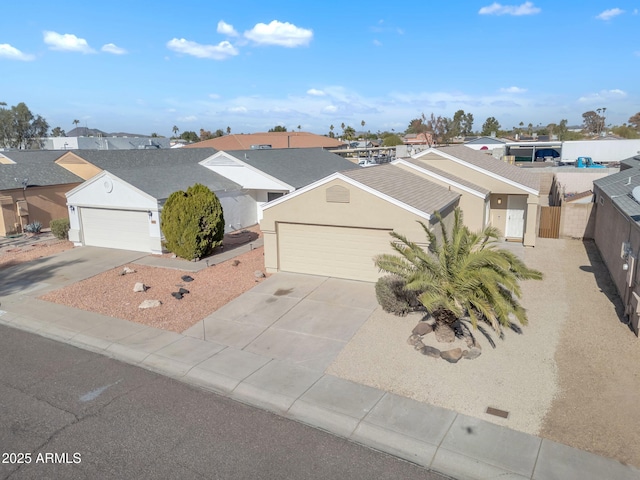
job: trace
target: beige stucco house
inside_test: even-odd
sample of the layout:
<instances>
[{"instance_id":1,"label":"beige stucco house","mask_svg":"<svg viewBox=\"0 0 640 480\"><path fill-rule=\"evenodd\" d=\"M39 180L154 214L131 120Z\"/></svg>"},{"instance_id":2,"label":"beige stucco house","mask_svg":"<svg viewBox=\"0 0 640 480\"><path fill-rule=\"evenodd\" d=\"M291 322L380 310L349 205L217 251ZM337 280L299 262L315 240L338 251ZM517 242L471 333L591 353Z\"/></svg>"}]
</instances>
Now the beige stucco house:
<instances>
[{"instance_id":1,"label":"beige stucco house","mask_svg":"<svg viewBox=\"0 0 640 480\"><path fill-rule=\"evenodd\" d=\"M490 223L501 231L506 239L522 241L525 246L534 246L536 242L539 204L539 175L529 170L511 165L482 152L464 146L432 147L412 156L394 161L394 165L411 172L460 194L460 205L463 212L465 224L473 230L479 230Z\"/></svg>"},{"instance_id":2,"label":"beige stucco house","mask_svg":"<svg viewBox=\"0 0 640 480\"><path fill-rule=\"evenodd\" d=\"M61 152L38 151L11 151L0 154L0 236L7 236L21 232L28 223L40 222L44 228L48 228L51 220L68 217L65 193L80 184L83 179L55 164L54 160L61 155Z\"/></svg>"},{"instance_id":3,"label":"beige stucco house","mask_svg":"<svg viewBox=\"0 0 640 480\"><path fill-rule=\"evenodd\" d=\"M433 212L439 212L444 222L449 222L461 195L396 166L384 165L335 173L263 206L263 218L260 224L265 244L265 266L268 272L284 271L328 276L365 281L374 281L382 275L374 265L373 257L382 253L392 253L390 232L394 230L405 235L412 241L426 245L426 236L418 221L432 225L437 222Z\"/></svg>"}]
</instances>

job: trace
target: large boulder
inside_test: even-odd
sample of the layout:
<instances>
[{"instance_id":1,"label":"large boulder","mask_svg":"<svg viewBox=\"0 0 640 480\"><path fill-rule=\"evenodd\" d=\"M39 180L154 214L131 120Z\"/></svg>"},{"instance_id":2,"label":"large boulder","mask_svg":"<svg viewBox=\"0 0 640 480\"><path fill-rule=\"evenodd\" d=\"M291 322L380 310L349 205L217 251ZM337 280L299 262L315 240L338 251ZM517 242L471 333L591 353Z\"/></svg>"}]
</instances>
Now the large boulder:
<instances>
[{"instance_id":1,"label":"large boulder","mask_svg":"<svg viewBox=\"0 0 640 480\"><path fill-rule=\"evenodd\" d=\"M463 352L461 348L454 348L454 349L443 351L440 353L440 357L450 363L456 363L462 358Z\"/></svg>"},{"instance_id":2,"label":"large boulder","mask_svg":"<svg viewBox=\"0 0 640 480\"><path fill-rule=\"evenodd\" d=\"M149 300L145 300L139 305L138 309L145 309L158 307L162 305L162 302L159 300L155 300L147 299Z\"/></svg>"}]
</instances>

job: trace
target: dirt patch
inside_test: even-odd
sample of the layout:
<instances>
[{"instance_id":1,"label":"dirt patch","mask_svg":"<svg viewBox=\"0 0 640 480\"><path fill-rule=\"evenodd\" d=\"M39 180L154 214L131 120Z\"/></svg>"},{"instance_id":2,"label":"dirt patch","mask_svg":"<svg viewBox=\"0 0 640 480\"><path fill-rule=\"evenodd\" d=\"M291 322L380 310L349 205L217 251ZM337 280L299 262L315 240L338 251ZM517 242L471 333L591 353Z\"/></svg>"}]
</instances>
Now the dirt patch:
<instances>
[{"instance_id":1,"label":"dirt patch","mask_svg":"<svg viewBox=\"0 0 640 480\"><path fill-rule=\"evenodd\" d=\"M558 268L570 282L571 287L567 289L565 301L569 309L555 357L559 375L559 392L545 417L541 431L543 437L640 467L640 452L637 447L640 443L640 410L637 405L640 388L640 348L638 339L619 318L623 308L607 270L593 242L566 241L564 249L560 243L555 262L547 261L548 268Z\"/></svg>"},{"instance_id":2,"label":"dirt patch","mask_svg":"<svg viewBox=\"0 0 640 480\"><path fill-rule=\"evenodd\" d=\"M376 310L338 356L326 372L348 379L549 439L640 467L640 429L640 411L637 407L637 394L640 390L640 349L638 339L619 318L620 303L606 269L592 241L537 239L537 246L524 252L526 265L544 272L546 278L541 282L527 281L522 283L522 303L528 311L529 325L522 328L522 335L507 329L504 340L497 340L495 350L481 335L482 355L473 361L462 360L454 365L419 354L406 341L420 316L398 317ZM510 412L506 419L487 414L487 406Z\"/></svg>"},{"instance_id":3,"label":"dirt patch","mask_svg":"<svg viewBox=\"0 0 640 480\"><path fill-rule=\"evenodd\" d=\"M135 322L175 332L182 332L230 301L255 286L263 278L256 278L255 271L264 271L264 261L263 248L260 247L239 256L232 260L189 274L195 280L187 283L181 279L185 272L179 270L130 264L126 266L135 270L135 273L121 275L124 265L57 291L51 292L40 298L44 300ZM160 307L147 309L138 309L143 300L157 299L163 303ZM190 291L179 301L170 294L178 292L181 287ZM138 281L149 287L145 292L134 292L133 288ZM240 262L234 267L234 260Z\"/></svg>"}]
</instances>

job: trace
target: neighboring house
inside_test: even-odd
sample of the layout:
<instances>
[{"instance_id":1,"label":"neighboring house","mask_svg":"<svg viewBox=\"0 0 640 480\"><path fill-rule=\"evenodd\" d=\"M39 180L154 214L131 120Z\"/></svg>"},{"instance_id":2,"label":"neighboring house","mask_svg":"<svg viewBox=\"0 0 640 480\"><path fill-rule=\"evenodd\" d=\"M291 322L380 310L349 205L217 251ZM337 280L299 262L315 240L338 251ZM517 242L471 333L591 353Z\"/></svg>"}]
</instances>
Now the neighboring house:
<instances>
[{"instance_id":1,"label":"neighboring house","mask_svg":"<svg viewBox=\"0 0 640 480\"><path fill-rule=\"evenodd\" d=\"M51 137L44 139L43 149L48 150L128 150L171 148L170 139L161 137L131 137L101 136L77 136L75 137Z\"/></svg>"},{"instance_id":2,"label":"neighboring house","mask_svg":"<svg viewBox=\"0 0 640 480\"><path fill-rule=\"evenodd\" d=\"M48 228L51 220L67 217L67 211L65 193L82 183L83 179L54 163L55 159L61 156L62 152L39 151L10 151L0 154L0 237L22 232L24 225L37 221L41 223L44 228Z\"/></svg>"},{"instance_id":3,"label":"neighboring house","mask_svg":"<svg viewBox=\"0 0 640 480\"><path fill-rule=\"evenodd\" d=\"M493 137L482 136L468 140L464 142L464 146L476 150L492 150L498 148L503 148L508 141L499 138Z\"/></svg>"},{"instance_id":4,"label":"neighboring house","mask_svg":"<svg viewBox=\"0 0 640 480\"><path fill-rule=\"evenodd\" d=\"M261 219L261 205L288 193L312 183L338 171L359 168L358 166L340 156L319 148L303 148L298 149L269 149L222 151L216 153L199 164L235 182L247 191L255 203L255 224Z\"/></svg>"},{"instance_id":5,"label":"neighboring house","mask_svg":"<svg viewBox=\"0 0 640 480\"><path fill-rule=\"evenodd\" d=\"M465 222L472 230L477 230L490 223L501 231L507 240L521 240L525 246L536 246L540 179L537 173L508 164L489 155L466 147L458 145L430 148L407 158L395 160L394 164L457 192L462 196L460 200Z\"/></svg>"},{"instance_id":6,"label":"neighboring house","mask_svg":"<svg viewBox=\"0 0 640 480\"><path fill-rule=\"evenodd\" d=\"M276 149L289 148L305 148L320 147L330 149L334 149L343 148L343 142L336 139L304 132L297 132L272 132L248 134L232 134L203 141L185 146L185 148L213 148L226 151L233 150L242 150L272 148Z\"/></svg>"},{"instance_id":7,"label":"neighboring house","mask_svg":"<svg viewBox=\"0 0 640 480\"><path fill-rule=\"evenodd\" d=\"M335 173L269 203L263 207L263 218L260 223L265 243L265 266L268 272L284 271L328 276L365 281L374 281L382 275L374 265L373 256L383 253L392 253L390 232L394 230L405 235L412 241L425 245L427 241L424 231L417 220L433 226L437 222L434 212L439 212L445 222L449 222L460 195L399 167L388 164L364 169L360 168Z\"/></svg>"},{"instance_id":8,"label":"neighboring house","mask_svg":"<svg viewBox=\"0 0 640 480\"><path fill-rule=\"evenodd\" d=\"M633 330L638 336L640 311L640 268L638 260L640 255L640 156L636 156L622 162L620 172L594 181L595 217L594 239L624 306L626 315Z\"/></svg>"},{"instance_id":9,"label":"neighboring house","mask_svg":"<svg viewBox=\"0 0 640 480\"><path fill-rule=\"evenodd\" d=\"M156 253L162 253L162 238L159 216L164 203L172 192L184 190L197 183L203 184L216 193L222 205L225 219L225 231L231 231L255 224L254 202L250 195L236 183L211 171L198 163L217 153L212 149L168 149L160 150L81 151L67 153L57 160L57 164L88 180L68 193L67 200L71 225L70 238L77 245L89 245Z\"/></svg>"}]
</instances>

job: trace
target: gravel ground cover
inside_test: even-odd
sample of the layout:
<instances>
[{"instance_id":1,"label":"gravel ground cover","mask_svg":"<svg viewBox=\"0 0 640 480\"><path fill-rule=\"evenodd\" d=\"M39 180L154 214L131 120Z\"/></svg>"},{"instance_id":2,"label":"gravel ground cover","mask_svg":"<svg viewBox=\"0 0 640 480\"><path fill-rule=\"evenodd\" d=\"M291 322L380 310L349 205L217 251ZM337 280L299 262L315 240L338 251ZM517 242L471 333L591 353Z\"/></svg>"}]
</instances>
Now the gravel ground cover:
<instances>
[{"instance_id":1,"label":"gravel ground cover","mask_svg":"<svg viewBox=\"0 0 640 480\"><path fill-rule=\"evenodd\" d=\"M40 299L135 322L175 332L182 332L230 301L256 285L261 279L256 278L255 271L264 271L263 247L260 247L230 260L194 273L174 269L153 267L131 264L116 268L56 291L50 292ZM140 310L139 305L145 300L159 300L163 303L158 307ZM170 294L179 291L180 287L189 291L180 301ZM143 292L133 292L134 287L139 281L149 288ZM128 267L136 271L121 276L124 267ZM194 280L189 282L182 280L182 276L187 274Z\"/></svg>"},{"instance_id":2,"label":"gravel ground cover","mask_svg":"<svg viewBox=\"0 0 640 480\"><path fill-rule=\"evenodd\" d=\"M528 310L530 323L519 333L506 331L504 340L495 339L496 349L481 335L477 335L483 351L481 357L452 364L421 355L405 341L421 316L397 317L377 309L328 369L328 373L449 409L616 459L640 467L640 432L640 410L635 405L640 386L640 379L637 367L640 363L640 347L637 337L620 320L616 309L615 290L592 241L537 239L537 247L524 251L526 265L545 272L545 281L527 281L522 283L524 305ZM507 420L487 413L487 406L510 412ZM427 343L442 349L442 344Z\"/></svg>"},{"instance_id":3,"label":"gravel ground cover","mask_svg":"<svg viewBox=\"0 0 640 480\"><path fill-rule=\"evenodd\" d=\"M14 239L4 239L0 245L0 269L4 268L8 268L17 264L56 254L69 249L73 248L73 243L69 241L56 239L51 233L43 233L33 237L24 236Z\"/></svg>"}]
</instances>

